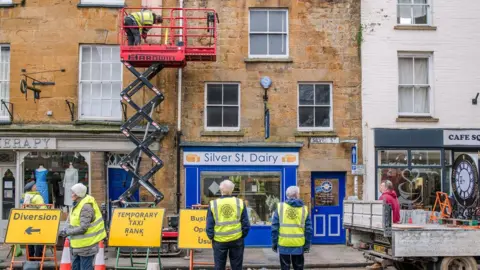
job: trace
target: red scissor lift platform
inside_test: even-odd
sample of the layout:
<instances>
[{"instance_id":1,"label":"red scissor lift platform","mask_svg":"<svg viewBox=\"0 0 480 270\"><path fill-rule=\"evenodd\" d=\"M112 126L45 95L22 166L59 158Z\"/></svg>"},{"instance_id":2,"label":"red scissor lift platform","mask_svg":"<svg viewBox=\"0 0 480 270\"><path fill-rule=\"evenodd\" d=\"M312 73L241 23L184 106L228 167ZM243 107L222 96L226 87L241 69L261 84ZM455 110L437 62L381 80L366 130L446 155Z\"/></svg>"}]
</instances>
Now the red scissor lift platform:
<instances>
[{"instance_id":1,"label":"red scissor lift platform","mask_svg":"<svg viewBox=\"0 0 480 270\"><path fill-rule=\"evenodd\" d=\"M163 17L163 23L158 25L153 25L146 37L151 42L129 47L125 30L133 27L124 25L124 20L129 14L143 10L142 8L126 8L121 11L120 21L121 25L120 38L120 42L121 60L129 62L132 66L139 67L149 67L154 63L161 62L165 68L173 68L184 67L188 61L216 61L217 28L218 16L214 9L166 8L155 8L147 9Z\"/></svg>"},{"instance_id":2,"label":"red scissor lift platform","mask_svg":"<svg viewBox=\"0 0 480 270\"><path fill-rule=\"evenodd\" d=\"M136 111L121 127L121 132L137 146L131 153L124 157L120 163L121 167L132 176L132 182L129 188L116 200L120 204L126 205L130 202L135 201L133 194L142 186L152 195L156 206L165 196L153 186L150 180L159 169L163 168L163 161L149 147L152 143L160 141L168 132L168 126L160 125L152 119L152 112L164 99L163 93L149 81L165 68L180 68L186 66L187 62L216 61L216 53L218 14L212 9L164 8L126 8L121 10L119 17L120 29L119 37L121 60L125 67L137 78L121 91L122 102L126 103ZM126 31L130 26L124 26L125 17L132 13L141 11L148 10L163 17L163 24L152 26L140 45L129 46ZM154 93L154 97L143 104L137 104L142 98L134 100L133 96L141 90L147 88ZM143 154L152 160L153 167L146 173L140 173L140 161ZM162 245L173 246L175 250L179 251L175 244L170 241L178 232L165 231L163 234L166 239ZM131 130L147 122L143 138L137 137ZM136 68L147 68L141 72Z\"/></svg>"}]
</instances>

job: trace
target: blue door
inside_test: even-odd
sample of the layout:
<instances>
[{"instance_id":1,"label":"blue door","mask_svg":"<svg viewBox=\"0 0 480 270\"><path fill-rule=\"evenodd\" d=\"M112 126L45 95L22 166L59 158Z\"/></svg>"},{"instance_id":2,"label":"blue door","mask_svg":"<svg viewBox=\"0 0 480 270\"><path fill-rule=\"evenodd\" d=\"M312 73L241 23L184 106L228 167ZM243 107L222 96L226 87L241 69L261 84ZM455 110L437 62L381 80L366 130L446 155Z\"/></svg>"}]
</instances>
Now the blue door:
<instances>
[{"instance_id":1,"label":"blue door","mask_svg":"<svg viewBox=\"0 0 480 270\"><path fill-rule=\"evenodd\" d=\"M312 244L345 244L346 240L345 230L343 227L343 202L345 194L345 173L339 172L312 172L312 215L313 235Z\"/></svg>"},{"instance_id":2,"label":"blue door","mask_svg":"<svg viewBox=\"0 0 480 270\"><path fill-rule=\"evenodd\" d=\"M109 201L113 200L117 200L130 186L132 178L128 173L128 172L120 168L108 168L109 194ZM134 196L134 197L138 202L139 198L139 194L138 189ZM109 204L110 209L109 216L111 216L111 204Z\"/></svg>"}]
</instances>

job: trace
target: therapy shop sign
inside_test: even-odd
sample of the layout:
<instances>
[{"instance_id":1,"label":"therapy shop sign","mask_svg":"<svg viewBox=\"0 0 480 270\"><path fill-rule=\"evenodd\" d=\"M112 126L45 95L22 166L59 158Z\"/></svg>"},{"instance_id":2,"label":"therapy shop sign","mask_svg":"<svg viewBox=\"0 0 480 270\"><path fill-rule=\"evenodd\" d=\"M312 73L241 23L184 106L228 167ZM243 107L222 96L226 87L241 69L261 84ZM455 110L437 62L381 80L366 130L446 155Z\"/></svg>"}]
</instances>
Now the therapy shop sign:
<instances>
[{"instance_id":1,"label":"therapy shop sign","mask_svg":"<svg viewBox=\"0 0 480 270\"><path fill-rule=\"evenodd\" d=\"M212 246L211 240L207 237L206 230L206 224L207 210L195 210L184 209L180 210L179 231L179 240L178 244L179 248L184 249L210 249Z\"/></svg>"},{"instance_id":2,"label":"therapy shop sign","mask_svg":"<svg viewBox=\"0 0 480 270\"><path fill-rule=\"evenodd\" d=\"M270 166L299 165L299 156L297 152L210 152L204 151L206 152L184 152L184 165L247 165Z\"/></svg>"},{"instance_id":3,"label":"therapy shop sign","mask_svg":"<svg viewBox=\"0 0 480 270\"><path fill-rule=\"evenodd\" d=\"M444 145L473 146L480 146L480 130L445 130L444 129L443 134Z\"/></svg>"}]
</instances>

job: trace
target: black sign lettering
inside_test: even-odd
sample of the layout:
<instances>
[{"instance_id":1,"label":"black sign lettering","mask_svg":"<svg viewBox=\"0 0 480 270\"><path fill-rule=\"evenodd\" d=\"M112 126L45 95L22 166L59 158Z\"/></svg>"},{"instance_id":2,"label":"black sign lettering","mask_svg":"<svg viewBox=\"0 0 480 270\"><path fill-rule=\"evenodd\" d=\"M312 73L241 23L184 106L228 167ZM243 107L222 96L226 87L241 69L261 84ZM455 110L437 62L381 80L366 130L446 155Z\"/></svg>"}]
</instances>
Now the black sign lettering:
<instances>
[{"instance_id":1,"label":"black sign lettering","mask_svg":"<svg viewBox=\"0 0 480 270\"><path fill-rule=\"evenodd\" d=\"M131 61L174 61L176 57L172 56L168 56L150 55L143 55L135 54L131 54L128 56L128 60Z\"/></svg>"}]
</instances>

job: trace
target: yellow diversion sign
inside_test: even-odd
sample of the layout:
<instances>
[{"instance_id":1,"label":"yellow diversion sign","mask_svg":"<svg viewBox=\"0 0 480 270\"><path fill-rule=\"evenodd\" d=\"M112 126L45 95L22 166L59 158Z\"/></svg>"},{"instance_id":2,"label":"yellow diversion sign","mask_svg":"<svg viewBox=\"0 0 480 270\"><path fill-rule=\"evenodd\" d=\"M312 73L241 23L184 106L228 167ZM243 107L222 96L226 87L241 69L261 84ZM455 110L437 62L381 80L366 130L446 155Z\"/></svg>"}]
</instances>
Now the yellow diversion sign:
<instances>
[{"instance_id":1,"label":"yellow diversion sign","mask_svg":"<svg viewBox=\"0 0 480 270\"><path fill-rule=\"evenodd\" d=\"M61 211L58 209L12 209L10 212L5 240L5 244L30 244L53 245L57 244L57 237L59 228Z\"/></svg>"},{"instance_id":2,"label":"yellow diversion sign","mask_svg":"<svg viewBox=\"0 0 480 270\"><path fill-rule=\"evenodd\" d=\"M161 247L163 221L165 210L160 208L118 208L113 211L109 237L108 241L108 245L114 247Z\"/></svg>"},{"instance_id":3,"label":"yellow diversion sign","mask_svg":"<svg viewBox=\"0 0 480 270\"><path fill-rule=\"evenodd\" d=\"M208 239L205 228L206 228L207 210L196 210L183 209L180 210L179 227L179 241L178 246L182 249L212 249L212 244L210 239Z\"/></svg>"}]
</instances>

